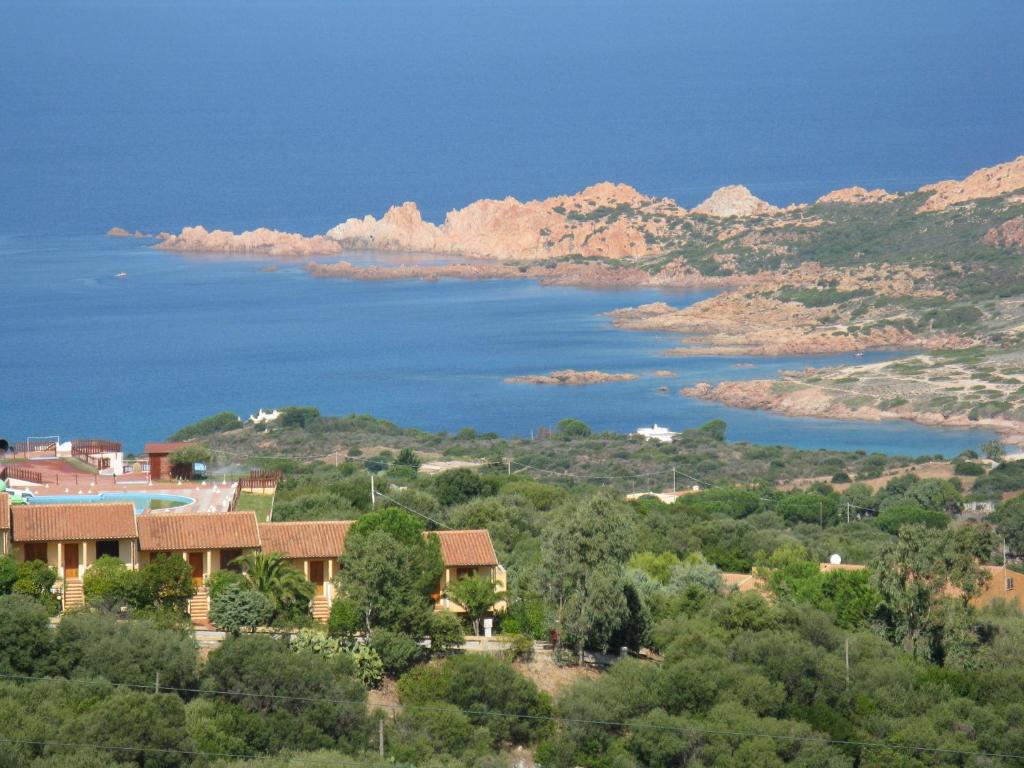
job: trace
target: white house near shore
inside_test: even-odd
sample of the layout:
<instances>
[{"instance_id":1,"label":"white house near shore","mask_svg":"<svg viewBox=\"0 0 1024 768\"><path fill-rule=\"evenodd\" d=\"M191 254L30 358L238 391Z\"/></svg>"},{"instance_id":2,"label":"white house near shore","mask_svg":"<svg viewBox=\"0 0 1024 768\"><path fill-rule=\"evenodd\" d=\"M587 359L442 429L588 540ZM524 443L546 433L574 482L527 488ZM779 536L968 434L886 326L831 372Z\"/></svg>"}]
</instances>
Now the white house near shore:
<instances>
[{"instance_id":1,"label":"white house near shore","mask_svg":"<svg viewBox=\"0 0 1024 768\"><path fill-rule=\"evenodd\" d=\"M665 443L671 443L673 439L678 433L671 431L667 428L659 425L655 423L652 427L644 427L638 428L634 434L644 438L646 441L655 440Z\"/></svg>"}]
</instances>

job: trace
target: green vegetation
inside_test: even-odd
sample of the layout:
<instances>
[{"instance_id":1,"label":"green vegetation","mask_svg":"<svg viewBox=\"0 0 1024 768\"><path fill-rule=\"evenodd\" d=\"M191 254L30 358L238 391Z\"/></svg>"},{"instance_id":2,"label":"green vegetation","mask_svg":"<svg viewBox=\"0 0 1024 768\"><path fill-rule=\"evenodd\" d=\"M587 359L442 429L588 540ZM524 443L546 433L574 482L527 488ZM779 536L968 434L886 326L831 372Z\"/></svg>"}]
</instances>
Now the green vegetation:
<instances>
[{"instance_id":1,"label":"green vegetation","mask_svg":"<svg viewBox=\"0 0 1024 768\"><path fill-rule=\"evenodd\" d=\"M168 438L172 441L185 441L239 428L243 422L236 414L229 412L221 412L180 429Z\"/></svg>"}]
</instances>

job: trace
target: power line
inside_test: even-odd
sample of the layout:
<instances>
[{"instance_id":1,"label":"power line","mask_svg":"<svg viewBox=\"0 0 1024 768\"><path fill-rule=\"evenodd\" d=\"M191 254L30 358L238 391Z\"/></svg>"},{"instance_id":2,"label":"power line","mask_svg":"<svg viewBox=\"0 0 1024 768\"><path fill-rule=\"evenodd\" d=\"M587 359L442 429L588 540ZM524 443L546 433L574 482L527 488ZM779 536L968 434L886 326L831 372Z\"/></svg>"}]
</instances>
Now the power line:
<instances>
[{"instance_id":1,"label":"power line","mask_svg":"<svg viewBox=\"0 0 1024 768\"><path fill-rule=\"evenodd\" d=\"M245 754L222 752L216 752L136 745L106 745L93 742L73 742L54 740L34 740L0 737L0 743L16 745L53 746L82 749L95 749L116 752L143 752L161 754L174 754L193 757L210 757L236 759L259 760L280 759L280 754ZM359 763L335 760L320 760L304 757L299 764L314 766L336 766L352 768L366 768L366 762Z\"/></svg>"},{"instance_id":2,"label":"power line","mask_svg":"<svg viewBox=\"0 0 1024 768\"><path fill-rule=\"evenodd\" d=\"M426 514L418 511L394 499L388 495L376 489L375 494L389 501L408 512L421 517L445 529L454 530L453 528L445 523L441 522Z\"/></svg>"},{"instance_id":3,"label":"power line","mask_svg":"<svg viewBox=\"0 0 1024 768\"><path fill-rule=\"evenodd\" d=\"M587 718L573 718L548 715L534 715L462 708L456 708L464 714L576 725L595 725L637 730L650 730L694 735L727 736L749 738L765 737L790 742L853 746L869 748L970 756L1022 759L1024 753L1002 753L857 740L769 733L754 731L706 728L694 726L677 726ZM258 698L319 703L365 705L365 700L350 700L325 697L302 697L235 691L167 687L161 686L161 690L182 693ZM42 681L59 681L71 684L95 684L95 680L0 674L0 679L12 679ZM444 712L450 711L450 707L419 705L379 704L380 707L394 711L399 709ZM153 686L123 683L109 683L114 687L138 689L148 692L153 691ZM178 750L158 750L200 755L216 753L189 752ZM263 759L268 756L226 755L233 757ZM127 751L131 747L116 747Z\"/></svg>"}]
</instances>

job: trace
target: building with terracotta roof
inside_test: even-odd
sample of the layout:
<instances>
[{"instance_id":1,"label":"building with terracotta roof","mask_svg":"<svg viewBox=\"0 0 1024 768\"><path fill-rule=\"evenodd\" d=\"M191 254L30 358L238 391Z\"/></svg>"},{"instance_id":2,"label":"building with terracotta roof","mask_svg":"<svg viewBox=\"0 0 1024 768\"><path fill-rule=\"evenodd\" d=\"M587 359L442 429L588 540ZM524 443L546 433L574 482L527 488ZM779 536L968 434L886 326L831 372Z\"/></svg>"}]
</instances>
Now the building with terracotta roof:
<instances>
[{"instance_id":1,"label":"building with terracotta roof","mask_svg":"<svg viewBox=\"0 0 1024 768\"><path fill-rule=\"evenodd\" d=\"M160 556L181 557L189 564L197 593L188 606L194 623L206 624L209 610L208 580L219 571L233 568L237 557L256 551L280 553L314 585L313 615L325 622L335 597L333 581L340 568L339 559L345 550L345 538L354 521L318 521L257 523L256 513L247 511L203 513L150 512L137 516L131 503L101 504L97 503L9 506L6 494L0 494L0 545L19 562L39 560L55 569L64 589L66 608L83 603L82 575L100 557L108 555L120 558L129 568L138 569ZM476 574L494 580L498 591L506 591L506 574L497 558L487 530L437 531L440 546L445 569L434 597L437 610L464 611L443 595L453 581ZM494 609L504 610L504 602L499 602Z\"/></svg>"},{"instance_id":2,"label":"building with terracotta roof","mask_svg":"<svg viewBox=\"0 0 1024 768\"><path fill-rule=\"evenodd\" d=\"M82 575L99 558L105 556L117 557L130 568L138 567L138 554L134 505L126 502L41 505L32 504L15 506L9 509L11 551L17 562L40 561L54 568L63 583L65 609L83 604Z\"/></svg>"},{"instance_id":3,"label":"building with terracotta roof","mask_svg":"<svg viewBox=\"0 0 1024 768\"><path fill-rule=\"evenodd\" d=\"M282 554L314 584L315 591L312 606L313 616L322 622L327 620L334 597L333 579L338 569L338 558L344 553L345 536L354 521L298 521L259 524L259 530L263 552L276 552Z\"/></svg>"},{"instance_id":4,"label":"building with terracotta roof","mask_svg":"<svg viewBox=\"0 0 1024 768\"><path fill-rule=\"evenodd\" d=\"M493 580L497 592L507 592L507 575L505 570L498 562L489 533L485 528L474 530L447 530L434 532L440 541L441 552L445 567L437 592L432 596L435 602L435 610L459 613L465 612L464 607L446 597L446 591L450 584L462 578L473 576L481 576ZM497 612L505 611L506 606L505 601L498 601L493 608Z\"/></svg>"}]
</instances>

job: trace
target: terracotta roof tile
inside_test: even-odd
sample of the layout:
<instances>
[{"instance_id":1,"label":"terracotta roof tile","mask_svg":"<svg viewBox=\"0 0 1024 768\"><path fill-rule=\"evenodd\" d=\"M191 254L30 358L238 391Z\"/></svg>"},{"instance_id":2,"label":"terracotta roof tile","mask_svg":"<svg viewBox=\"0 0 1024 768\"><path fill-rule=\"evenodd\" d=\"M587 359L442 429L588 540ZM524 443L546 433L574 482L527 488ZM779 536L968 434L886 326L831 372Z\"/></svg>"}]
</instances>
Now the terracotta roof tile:
<instances>
[{"instance_id":1,"label":"terracotta roof tile","mask_svg":"<svg viewBox=\"0 0 1024 768\"><path fill-rule=\"evenodd\" d=\"M464 566L497 565L498 563L489 533L485 528L477 530L452 530L435 532L440 540L442 556L446 566Z\"/></svg>"},{"instance_id":2,"label":"terracotta roof tile","mask_svg":"<svg viewBox=\"0 0 1024 768\"><path fill-rule=\"evenodd\" d=\"M133 504L126 503L93 503L42 505L31 504L12 507L11 513L13 540L19 542L32 542L74 540L98 540L131 539L136 537L136 517Z\"/></svg>"},{"instance_id":3,"label":"terracotta roof tile","mask_svg":"<svg viewBox=\"0 0 1024 768\"><path fill-rule=\"evenodd\" d=\"M242 548L258 548L261 542L254 512L202 513L185 514L166 512L142 514L138 520L140 549L144 551L175 551Z\"/></svg>"},{"instance_id":4,"label":"terracotta roof tile","mask_svg":"<svg viewBox=\"0 0 1024 768\"><path fill-rule=\"evenodd\" d=\"M178 449L191 444L187 442L155 442L151 443L146 443L143 451L147 454L168 454L173 452Z\"/></svg>"},{"instance_id":5,"label":"terracotta roof tile","mask_svg":"<svg viewBox=\"0 0 1024 768\"><path fill-rule=\"evenodd\" d=\"M291 558L337 558L343 553L346 533L354 521L304 521L302 522L284 522L259 524L259 532L264 552L279 552Z\"/></svg>"}]
</instances>

